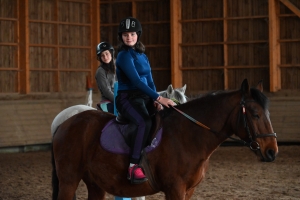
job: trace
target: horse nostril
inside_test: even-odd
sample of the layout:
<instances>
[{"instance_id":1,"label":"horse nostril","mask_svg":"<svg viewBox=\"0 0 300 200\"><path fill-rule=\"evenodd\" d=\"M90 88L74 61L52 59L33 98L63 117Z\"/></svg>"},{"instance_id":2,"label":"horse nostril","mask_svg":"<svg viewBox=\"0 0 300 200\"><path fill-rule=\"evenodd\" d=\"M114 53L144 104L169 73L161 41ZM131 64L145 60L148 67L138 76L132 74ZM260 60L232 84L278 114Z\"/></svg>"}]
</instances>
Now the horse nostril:
<instances>
[{"instance_id":1,"label":"horse nostril","mask_svg":"<svg viewBox=\"0 0 300 200\"><path fill-rule=\"evenodd\" d=\"M268 149L266 153L267 158L267 162L271 162L275 160L276 155L274 150L270 149Z\"/></svg>"}]
</instances>

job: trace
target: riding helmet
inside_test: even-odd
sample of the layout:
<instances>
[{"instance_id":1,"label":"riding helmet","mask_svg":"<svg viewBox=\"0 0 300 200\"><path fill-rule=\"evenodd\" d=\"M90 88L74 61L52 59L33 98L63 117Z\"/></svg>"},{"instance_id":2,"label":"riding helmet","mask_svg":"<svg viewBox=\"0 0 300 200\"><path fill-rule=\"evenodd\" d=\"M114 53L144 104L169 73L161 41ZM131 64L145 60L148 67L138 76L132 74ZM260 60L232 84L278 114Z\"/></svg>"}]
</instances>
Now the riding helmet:
<instances>
[{"instance_id":1,"label":"riding helmet","mask_svg":"<svg viewBox=\"0 0 300 200\"><path fill-rule=\"evenodd\" d=\"M112 53L112 57L114 53L114 49L113 47L110 43L106 42L102 42L98 44L96 48L96 52L97 56L101 56L99 55L104 51L108 50Z\"/></svg>"},{"instance_id":2,"label":"riding helmet","mask_svg":"<svg viewBox=\"0 0 300 200\"><path fill-rule=\"evenodd\" d=\"M119 38L121 38L123 32L136 32L138 36L138 41L142 33L142 27L140 22L135 18L131 17L128 17L122 20L121 21L119 25L118 32Z\"/></svg>"}]
</instances>

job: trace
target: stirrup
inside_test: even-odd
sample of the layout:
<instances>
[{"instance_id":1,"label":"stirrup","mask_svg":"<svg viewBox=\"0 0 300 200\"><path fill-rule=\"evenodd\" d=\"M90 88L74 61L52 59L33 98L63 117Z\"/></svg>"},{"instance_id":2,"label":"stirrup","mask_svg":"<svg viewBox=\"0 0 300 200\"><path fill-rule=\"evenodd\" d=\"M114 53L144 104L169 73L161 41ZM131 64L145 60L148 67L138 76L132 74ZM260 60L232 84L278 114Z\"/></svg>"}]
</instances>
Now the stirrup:
<instances>
[{"instance_id":1,"label":"stirrup","mask_svg":"<svg viewBox=\"0 0 300 200\"><path fill-rule=\"evenodd\" d=\"M146 177L140 179L136 179L134 175L136 170L139 168L144 174L144 172L142 168L136 164L136 165L133 166L131 172L131 174L128 170L127 179L131 181L131 184L140 184L147 181L148 180L146 176L145 175L145 173L144 176Z\"/></svg>"}]
</instances>

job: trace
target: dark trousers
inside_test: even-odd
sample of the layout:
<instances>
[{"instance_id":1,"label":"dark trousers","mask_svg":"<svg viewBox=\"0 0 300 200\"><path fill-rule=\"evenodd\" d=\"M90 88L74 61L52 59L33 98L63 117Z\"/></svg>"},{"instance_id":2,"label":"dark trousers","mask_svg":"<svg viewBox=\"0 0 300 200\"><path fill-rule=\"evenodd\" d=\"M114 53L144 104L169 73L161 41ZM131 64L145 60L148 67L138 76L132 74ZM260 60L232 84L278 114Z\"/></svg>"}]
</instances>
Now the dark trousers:
<instances>
[{"instance_id":1,"label":"dark trousers","mask_svg":"<svg viewBox=\"0 0 300 200\"><path fill-rule=\"evenodd\" d=\"M132 151L131 155L130 162L134 164L138 164L140 159L142 149L145 145L147 141L152 124L151 115L154 109L153 100L146 95L138 91L118 91L118 94L116 98L116 107L118 111L124 117L130 121L129 130L133 133L129 133L132 135L130 144L134 144L131 146Z\"/></svg>"}]
</instances>

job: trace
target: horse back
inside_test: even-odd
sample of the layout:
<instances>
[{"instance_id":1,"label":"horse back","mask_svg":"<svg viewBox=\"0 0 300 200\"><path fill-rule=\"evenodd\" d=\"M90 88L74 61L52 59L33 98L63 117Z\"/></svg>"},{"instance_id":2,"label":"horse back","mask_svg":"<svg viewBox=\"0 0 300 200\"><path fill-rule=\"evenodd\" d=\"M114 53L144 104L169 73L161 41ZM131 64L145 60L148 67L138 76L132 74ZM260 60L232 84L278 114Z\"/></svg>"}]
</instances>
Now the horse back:
<instances>
[{"instance_id":1,"label":"horse back","mask_svg":"<svg viewBox=\"0 0 300 200\"><path fill-rule=\"evenodd\" d=\"M115 117L115 116L106 112L95 110L87 110L71 117L61 124L58 128L53 138L53 148L54 152L58 155L63 155L70 154L71 158L74 155L83 156L87 151L92 150L93 146L97 146L95 145L95 141L98 141L102 130L106 123L110 120Z\"/></svg>"}]
</instances>

